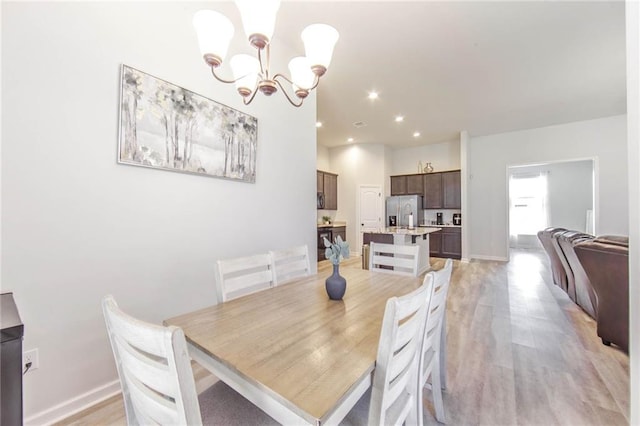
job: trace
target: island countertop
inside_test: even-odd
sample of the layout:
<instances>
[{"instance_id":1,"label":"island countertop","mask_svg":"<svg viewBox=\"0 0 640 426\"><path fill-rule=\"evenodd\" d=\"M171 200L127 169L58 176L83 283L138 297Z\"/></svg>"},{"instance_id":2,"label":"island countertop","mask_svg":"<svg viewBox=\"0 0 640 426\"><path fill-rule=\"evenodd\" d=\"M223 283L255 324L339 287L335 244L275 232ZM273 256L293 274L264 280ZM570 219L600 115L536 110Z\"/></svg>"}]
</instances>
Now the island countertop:
<instances>
[{"instance_id":1,"label":"island countertop","mask_svg":"<svg viewBox=\"0 0 640 426\"><path fill-rule=\"evenodd\" d=\"M409 229L410 228L390 227L374 230L367 230L362 232L365 233L376 234L399 235L406 235L419 236L439 231L441 230L441 228L435 227L420 227Z\"/></svg>"},{"instance_id":2,"label":"island countertop","mask_svg":"<svg viewBox=\"0 0 640 426\"><path fill-rule=\"evenodd\" d=\"M344 221L336 221L338 222L334 222L327 224L321 223L317 223L317 228L329 228L342 227L346 227L346 222Z\"/></svg>"}]
</instances>

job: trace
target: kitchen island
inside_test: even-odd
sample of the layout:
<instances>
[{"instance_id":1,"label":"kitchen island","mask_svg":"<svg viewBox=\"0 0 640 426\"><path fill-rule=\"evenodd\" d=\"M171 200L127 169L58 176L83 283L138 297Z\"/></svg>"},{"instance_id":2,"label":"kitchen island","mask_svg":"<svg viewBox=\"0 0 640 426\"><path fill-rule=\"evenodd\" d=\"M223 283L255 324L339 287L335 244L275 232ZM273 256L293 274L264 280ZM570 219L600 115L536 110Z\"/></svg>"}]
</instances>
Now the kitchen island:
<instances>
[{"instance_id":1,"label":"kitchen island","mask_svg":"<svg viewBox=\"0 0 640 426\"><path fill-rule=\"evenodd\" d=\"M418 273L422 274L430 269L430 260L429 255L430 251L429 234L434 232L438 232L442 228L434 227L402 228L400 227L388 227L375 231L370 231L363 232L363 244L370 244L371 242L392 244L399 245L416 245L420 246L420 251L418 269Z\"/></svg>"}]
</instances>

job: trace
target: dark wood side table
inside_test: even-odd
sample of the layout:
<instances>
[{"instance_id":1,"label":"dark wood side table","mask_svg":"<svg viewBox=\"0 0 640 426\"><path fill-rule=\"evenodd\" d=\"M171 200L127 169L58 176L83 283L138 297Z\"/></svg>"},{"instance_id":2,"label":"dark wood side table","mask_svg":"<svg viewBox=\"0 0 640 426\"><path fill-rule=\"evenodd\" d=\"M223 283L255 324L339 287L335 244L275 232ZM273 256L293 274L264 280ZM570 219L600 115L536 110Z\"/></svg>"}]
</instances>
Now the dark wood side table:
<instances>
[{"instance_id":1,"label":"dark wood side table","mask_svg":"<svg viewBox=\"0 0 640 426\"><path fill-rule=\"evenodd\" d=\"M13 298L13 293L2 293L0 297L0 323L1 333L0 346L0 425L23 425L22 375L22 353L23 325Z\"/></svg>"}]
</instances>

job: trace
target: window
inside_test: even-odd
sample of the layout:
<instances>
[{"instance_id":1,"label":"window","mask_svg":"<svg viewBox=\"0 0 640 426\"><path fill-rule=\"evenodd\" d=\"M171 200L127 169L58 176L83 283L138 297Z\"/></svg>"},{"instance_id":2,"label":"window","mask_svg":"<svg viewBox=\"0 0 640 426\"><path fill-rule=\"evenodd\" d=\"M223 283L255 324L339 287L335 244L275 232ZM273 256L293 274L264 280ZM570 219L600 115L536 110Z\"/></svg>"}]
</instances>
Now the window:
<instances>
[{"instance_id":1,"label":"window","mask_svg":"<svg viewBox=\"0 0 640 426\"><path fill-rule=\"evenodd\" d=\"M532 174L512 174L510 177L509 187L510 209L510 234L512 238L521 235L537 235L537 232L547 227L549 222L548 203L547 172L543 172Z\"/></svg>"}]
</instances>

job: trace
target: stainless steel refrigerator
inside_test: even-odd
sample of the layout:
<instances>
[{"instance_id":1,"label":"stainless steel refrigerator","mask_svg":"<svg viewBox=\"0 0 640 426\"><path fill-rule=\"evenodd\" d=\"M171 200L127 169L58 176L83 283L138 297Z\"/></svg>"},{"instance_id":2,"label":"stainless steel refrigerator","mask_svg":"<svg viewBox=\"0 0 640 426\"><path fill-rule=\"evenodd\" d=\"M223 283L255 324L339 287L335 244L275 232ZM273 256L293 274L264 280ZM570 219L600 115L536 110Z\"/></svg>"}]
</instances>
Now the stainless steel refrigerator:
<instances>
[{"instance_id":1,"label":"stainless steel refrigerator","mask_svg":"<svg viewBox=\"0 0 640 426\"><path fill-rule=\"evenodd\" d=\"M410 225L417 227L419 223L423 223L423 197L419 195L408 195L406 196L391 196L386 198L386 226L410 227ZM410 216L413 217L411 225L410 220L411 221Z\"/></svg>"}]
</instances>

